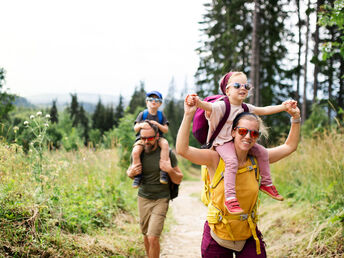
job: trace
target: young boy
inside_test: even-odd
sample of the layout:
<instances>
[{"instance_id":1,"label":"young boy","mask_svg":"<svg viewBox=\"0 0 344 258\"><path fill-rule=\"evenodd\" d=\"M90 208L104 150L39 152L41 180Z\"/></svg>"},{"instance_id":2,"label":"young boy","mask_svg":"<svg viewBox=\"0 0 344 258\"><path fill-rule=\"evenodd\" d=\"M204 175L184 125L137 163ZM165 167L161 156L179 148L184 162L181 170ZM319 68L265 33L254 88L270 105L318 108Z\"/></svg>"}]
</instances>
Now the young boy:
<instances>
[{"instance_id":1,"label":"young boy","mask_svg":"<svg viewBox=\"0 0 344 258\"><path fill-rule=\"evenodd\" d=\"M144 148L144 142L145 140L149 141L149 138L145 139L140 139L139 133L141 129L142 123L143 121L148 120L153 124L157 125L159 129L159 139L158 144L161 149L161 155L160 160L164 160L169 161L169 145L167 140L163 137L163 133L168 133L168 122L162 111L158 110L162 103L162 94L157 91L151 91L146 94L146 103L147 109L139 113L139 114L135 121L134 129L137 134L137 138L132 151L132 165L136 165L141 163L140 156ZM160 170L160 183L164 184L168 184L168 176L166 172ZM142 178L142 174L135 176L132 186L134 188L138 188L140 184Z\"/></svg>"}]
</instances>

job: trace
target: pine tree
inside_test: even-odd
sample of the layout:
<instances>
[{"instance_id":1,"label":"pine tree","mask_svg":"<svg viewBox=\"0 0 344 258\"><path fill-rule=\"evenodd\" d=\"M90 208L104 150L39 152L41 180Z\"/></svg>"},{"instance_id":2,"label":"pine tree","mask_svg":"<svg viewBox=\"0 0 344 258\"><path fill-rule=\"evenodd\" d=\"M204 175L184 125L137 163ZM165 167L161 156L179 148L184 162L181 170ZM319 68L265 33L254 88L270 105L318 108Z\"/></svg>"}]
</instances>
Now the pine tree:
<instances>
[{"instance_id":1,"label":"pine tree","mask_svg":"<svg viewBox=\"0 0 344 258\"><path fill-rule=\"evenodd\" d=\"M53 100L51 109L50 110L50 119L51 123L54 123L52 124L56 123L57 125L58 121L58 111L56 105L57 100Z\"/></svg>"},{"instance_id":2,"label":"pine tree","mask_svg":"<svg viewBox=\"0 0 344 258\"><path fill-rule=\"evenodd\" d=\"M94 112L92 116L92 128L95 129L99 129L101 132L103 134L105 126L105 108L102 103L101 100L100 98L97 104Z\"/></svg>"},{"instance_id":3,"label":"pine tree","mask_svg":"<svg viewBox=\"0 0 344 258\"><path fill-rule=\"evenodd\" d=\"M112 105L109 105L109 106L105 108L105 120L104 127L104 131L108 131L108 130L112 129L115 123L115 116L114 109Z\"/></svg>"},{"instance_id":4,"label":"pine tree","mask_svg":"<svg viewBox=\"0 0 344 258\"><path fill-rule=\"evenodd\" d=\"M2 90L2 89L5 84L5 73L6 73L5 69L1 68L0 69L0 113L0 121L8 120L9 118L9 113L14 107L13 103L15 99L14 95L8 94L7 92L3 91Z\"/></svg>"},{"instance_id":5,"label":"pine tree","mask_svg":"<svg viewBox=\"0 0 344 258\"><path fill-rule=\"evenodd\" d=\"M196 76L197 93L202 96L218 93L218 83L222 76L231 70L239 70L248 73L249 71L251 40L250 34L252 30L251 20L249 18L250 12L245 4L245 1L240 0L224 1L213 1L204 5L207 9L207 13L203 16L204 20L200 22L204 27L200 30L207 35L207 40L204 41L202 46L197 49L200 57L200 61Z\"/></svg>"},{"instance_id":6,"label":"pine tree","mask_svg":"<svg viewBox=\"0 0 344 258\"><path fill-rule=\"evenodd\" d=\"M78 125L79 121L78 122L79 104L77 98L77 94L70 94L71 98L72 98L71 103L69 108L70 118L72 119L72 123L73 127L76 127Z\"/></svg>"},{"instance_id":7,"label":"pine tree","mask_svg":"<svg viewBox=\"0 0 344 258\"><path fill-rule=\"evenodd\" d=\"M87 145L89 141L89 120L84 109L82 105L80 105L78 113L79 123L82 129L82 138L83 136L85 146L87 146Z\"/></svg>"},{"instance_id":8,"label":"pine tree","mask_svg":"<svg viewBox=\"0 0 344 258\"><path fill-rule=\"evenodd\" d=\"M144 87L145 87L144 82L141 81L140 84L139 88L136 87L134 92L129 103L129 105L128 112L133 114L137 109L139 107L145 108L146 106L146 93Z\"/></svg>"},{"instance_id":9,"label":"pine tree","mask_svg":"<svg viewBox=\"0 0 344 258\"><path fill-rule=\"evenodd\" d=\"M114 119L114 126L117 128L119 124L120 118L122 118L124 115L124 108L123 97L124 96L120 95L119 100L119 102L115 110Z\"/></svg>"}]
</instances>

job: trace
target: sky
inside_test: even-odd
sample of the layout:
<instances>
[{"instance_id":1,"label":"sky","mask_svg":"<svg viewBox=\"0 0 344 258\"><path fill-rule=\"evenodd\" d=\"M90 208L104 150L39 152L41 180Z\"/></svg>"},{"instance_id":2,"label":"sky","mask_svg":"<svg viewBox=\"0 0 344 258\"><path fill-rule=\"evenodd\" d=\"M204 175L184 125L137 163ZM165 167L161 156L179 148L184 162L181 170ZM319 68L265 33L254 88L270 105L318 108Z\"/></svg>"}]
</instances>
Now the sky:
<instances>
[{"instance_id":1,"label":"sky","mask_svg":"<svg viewBox=\"0 0 344 258\"><path fill-rule=\"evenodd\" d=\"M25 97L49 93L59 94L80 93L106 94L117 95L121 94L125 97L130 97L142 80L145 84L145 91L159 90L165 97L172 78L176 86L175 92L181 92L185 85L192 91L194 84L194 75L200 62L195 50L200 44L201 33L199 24L205 11L204 3L210 1L202 0L133 0L129 1L101 0L0 0L1 9L0 14L1 33L0 48L0 66L6 70L6 83L4 89L8 88L10 93Z\"/></svg>"}]
</instances>

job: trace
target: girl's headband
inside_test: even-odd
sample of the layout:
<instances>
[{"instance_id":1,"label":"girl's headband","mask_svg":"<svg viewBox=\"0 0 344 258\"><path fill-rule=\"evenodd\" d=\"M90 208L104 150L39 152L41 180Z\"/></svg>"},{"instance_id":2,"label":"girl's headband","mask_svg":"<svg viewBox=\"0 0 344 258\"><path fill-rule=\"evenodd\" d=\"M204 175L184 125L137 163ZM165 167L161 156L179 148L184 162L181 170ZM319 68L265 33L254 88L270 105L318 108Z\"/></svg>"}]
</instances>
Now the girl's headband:
<instances>
[{"instance_id":1,"label":"girl's headband","mask_svg":"<svg viewBox=\"0 0 344 258\"><path fill-rule=\"evenodd\" d=\"M221 81L220 84L221 91L222 91L225 96L226 94L226 87L230 78L233 74L233 72L230 72L226 74Z\"/></svg>"}]
</instances>

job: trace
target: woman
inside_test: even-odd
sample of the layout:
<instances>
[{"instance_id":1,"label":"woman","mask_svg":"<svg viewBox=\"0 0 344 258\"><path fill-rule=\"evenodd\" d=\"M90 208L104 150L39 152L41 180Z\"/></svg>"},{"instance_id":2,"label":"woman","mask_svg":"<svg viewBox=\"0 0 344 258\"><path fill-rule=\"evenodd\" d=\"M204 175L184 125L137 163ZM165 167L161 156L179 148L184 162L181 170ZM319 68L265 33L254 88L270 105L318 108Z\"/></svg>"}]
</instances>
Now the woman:
<instances>
[{"instance_id":1,"label":"woman","mask_svg":"<svg viewBox=\"0 0 344 258\"><path fill-rule=\"evenodd\" d=\"M226 226L218 227L223 221L217 224L209 221L205 221L202 244L202 257L232 257L235 251L236 257L266 257L266 253L260 232L256 228L256 223L252 224L251 209L247 208L255 205L258 194L259 188L258 182L252 183L251 180L250 189L245 188L238 188L238 181L236 184L238 199L242 196L248 197L250 203L243 208L250 218L245 221L239 221ZM176 149L178 153L185 158L196 164L207 166L210 182L221 162L220 157L216 151L209 149L200 149L189 146L189 135L191 123L196 110L196 106L189 106L185 100L184 105L184 117L177 136ZM239 169L241 169L251 162L248 153L248 152L258 139L254 137L261 128L261 120L253 114L249 113L240 113L233 123L232 135L237 156L239 163ZM287 139L284 144L274 148L268 149L270 163L275 162L287 156L296 150L299 141L300 125L300 112L296 105L289 106L287 111L291 116L291 128ZM222 199L224 195L222 191L212 192L212 199ZM247 235L239 235L243 226ZM220 207L224 215L227 216L225 207ZM227 235L222 233L227 229ZM216 194L220 196L213 196Z\"/></svg>"}]
</instances>

